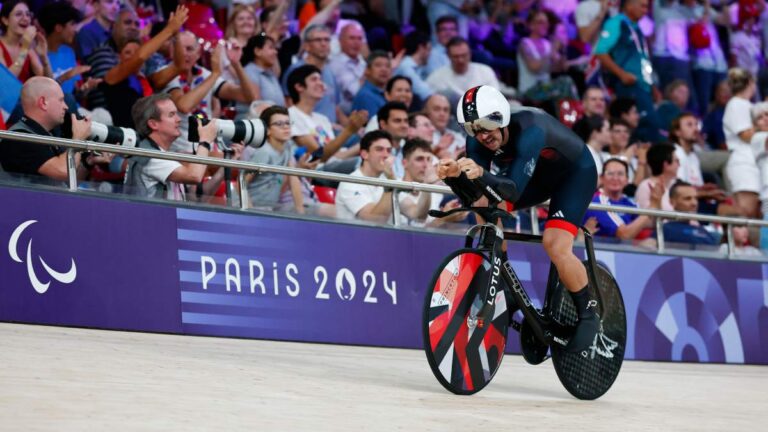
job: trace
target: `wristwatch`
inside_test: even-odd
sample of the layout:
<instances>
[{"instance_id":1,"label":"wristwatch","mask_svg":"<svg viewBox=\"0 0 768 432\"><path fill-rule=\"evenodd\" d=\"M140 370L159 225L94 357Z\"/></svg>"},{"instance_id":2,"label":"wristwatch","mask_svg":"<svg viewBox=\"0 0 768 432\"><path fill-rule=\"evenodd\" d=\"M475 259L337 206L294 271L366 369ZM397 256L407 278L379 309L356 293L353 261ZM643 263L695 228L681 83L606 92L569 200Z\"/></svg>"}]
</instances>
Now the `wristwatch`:
<instances>
[{"instance_id":1,"label":"wristwatch","mask_svg":"<svg viewBox=\"0 0 768 432\"><path fill-rule=\"evenodd\" d=\"M203 147L205 148L210 152L212 148L211 144L203 141L204 142L199 142L196 149L193 152L193 154L197 155L197 149L201 148L199 147Z\"/></svg>"}]
</instances>

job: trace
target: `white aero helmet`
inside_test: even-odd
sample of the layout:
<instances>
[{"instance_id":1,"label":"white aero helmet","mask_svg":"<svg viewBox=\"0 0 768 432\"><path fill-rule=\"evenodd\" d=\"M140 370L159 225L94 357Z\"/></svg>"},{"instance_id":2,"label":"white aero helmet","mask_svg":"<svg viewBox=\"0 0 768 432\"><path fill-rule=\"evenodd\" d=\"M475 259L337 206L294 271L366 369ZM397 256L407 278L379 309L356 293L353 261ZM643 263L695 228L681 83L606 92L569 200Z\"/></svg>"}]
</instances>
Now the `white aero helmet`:
<instances>
[{"instance_id":1,"label":"white aero helmet","mask_svg":"<svg viewBox=\"0 0 768 432\"><path fill-rule=\"evenodd\" d=\"M500 91L488 85L483 85L467 90L457 106L457 118L458 122L465 130L469 136L474 136L478 130L494 130L508 125L510 120L510 104Z\"/></svg>"}]
</instances>

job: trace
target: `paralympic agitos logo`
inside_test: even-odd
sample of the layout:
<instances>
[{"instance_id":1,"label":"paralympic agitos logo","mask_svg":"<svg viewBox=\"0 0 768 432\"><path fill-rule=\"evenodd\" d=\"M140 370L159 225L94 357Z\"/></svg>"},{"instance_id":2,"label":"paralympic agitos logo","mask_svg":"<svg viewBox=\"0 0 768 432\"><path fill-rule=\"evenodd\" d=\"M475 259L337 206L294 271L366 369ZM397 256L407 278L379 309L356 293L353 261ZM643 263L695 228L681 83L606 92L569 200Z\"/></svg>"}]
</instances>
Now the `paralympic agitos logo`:
<instances>
[{"instance_id":1,"label":"paralympic agitos logo","mask_svg":"<svg viewBox=\"0 0 768 432\"><path fill-rule=\"evenodd\" d=\"M37 273L33 261L33 239L31 235L27 243L25 261L20 257L18 251L18 243L25 230L31 225L37 222L36 220L27 220L19 225L13 232L8 243L8 252L12 260L18 263L25 263L29 279L32 286L38 294L44 294L48 289L53 279L63 284L70 284L76 279L77 271L75 260L71 258L71 265L69 270L65 272L60 272L50 267L45 261L41 255L37 257L44 270L49 277L43 282Z\"/></svg>"}]
</instances>

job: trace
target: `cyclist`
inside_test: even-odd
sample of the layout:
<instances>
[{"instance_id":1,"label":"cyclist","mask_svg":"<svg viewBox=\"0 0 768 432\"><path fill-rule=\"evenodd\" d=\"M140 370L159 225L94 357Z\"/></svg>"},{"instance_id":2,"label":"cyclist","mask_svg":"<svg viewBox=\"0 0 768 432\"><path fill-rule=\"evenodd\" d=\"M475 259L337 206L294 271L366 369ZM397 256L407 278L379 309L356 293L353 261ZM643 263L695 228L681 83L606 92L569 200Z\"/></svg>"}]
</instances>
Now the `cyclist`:
<instances>
[{"instance_id":1,"label":"cyclist","mask_svg":"<svg viewBox=\"0 0 768 432\"><path fill-rule=\"evenodd\" d=\"M550 199L549 212L543 236L543 247L557 269L576 306L579 316L576 332L566 348L569 352L577 352L587 349L592 343L601 323L595 309L597 304L587 291L588 279L585 267L572 251L575 236L597 186L597 175L594 161L584 142L574 133L555 119L539 109L520 107L512 111L506 98L495 88L484 85L467 90L457 107L458 120L468 135L466 150L467 156L458 160L444 159L439 162L438 174L454 191L467 206L482 198L482 192L471 180L478 179L490 186L505 200L518 209L532 206ZM490 173L493 165L497 174Z\"/></svg>"}]
</instances>

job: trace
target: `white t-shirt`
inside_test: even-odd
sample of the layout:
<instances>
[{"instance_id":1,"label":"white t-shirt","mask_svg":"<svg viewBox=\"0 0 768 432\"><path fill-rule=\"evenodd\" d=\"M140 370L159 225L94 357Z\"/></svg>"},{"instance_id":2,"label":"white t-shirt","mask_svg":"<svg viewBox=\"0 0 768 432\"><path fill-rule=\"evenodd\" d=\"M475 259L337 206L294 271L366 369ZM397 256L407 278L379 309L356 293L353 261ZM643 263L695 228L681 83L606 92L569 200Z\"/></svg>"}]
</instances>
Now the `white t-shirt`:
<instances>
[{"instance_id":1,"label":"white t-shirt","mask_svg":"<svg viewBox=\"0 0 768 432\"><path fill-rule=\"evenodd\" d=\"M727 104L723 118L723 128L727 146L731 153L728 163L743 163L754 164L754 156L751 149L751 144L743 141L737 134L753 127L751 116L751 111L752 103L745 99L738 97L732 97Z\"/></svg>"},{"instance_id":2,"label":"white t-shirt","mask_svg":"<svg viewBox=\"0 0 768 432\"><path fill-rule=\"evenodd\" d=\"M499 89L500 85L497 77L493 69L486 65L473 62L469 64L467 72L460 75L455 73L450 65L441 67L433 72L427 79L427 84L437 92L445 95L455 105L467 89L477 86L484 85L489 85L495 88Z\"/></svg>"},{"instance_id":3,"label":"white t-shirt","mask_svg":"<svg viewBox=\"0 0 768 432\"><path fill-rule=\"evenodd\" d=\"M369 204L378 202L381 198L384 192L384 187L368 185L346 182L342 182L337 189L336 196L336 202L337 218L342 219L351 220L356 219L358 214L362 208ZM364 175L359 168L350 174L352 176L363 177ZM386 176L382 174L378 177L385 180Z\"/></svg>"},{"instance_id":4,"label":"white t-shirt","mask_svg":"<svg viewBox=\"0 0 768 432\"><path fill-rule=\"evenodd\" d=\"M592 148L591 146L587 145L587 147L594 160L597 172L598 178L601 174L602 176L603 164L603 152L598 151Z\"/></svg>"},{"instance_id":5,"label":"white t-shirt","mask_svg":"<svg viewBox=\"0 0 768 432\"><path fill-rule=\"evenodd\" d=\"M311 135L322 148L329 143L336 137L330 121L325 115L317 112L313 112L309 115L302 111L295 105L288 108L290 120L292 121L291 132L291 136L296 136Z\"/></svg>"},{"instance_id":6,"label":"white t-shirt","mask_svg":"<svg viewBox=\"0 0 768 432\"><path fill-rule=\"evenodd\" d=\"M401 212L405 205L416 205L421 196L420 194L426 192L419 192L415 195L408 191L398 193L398 200L400 204ZM443 198L443 194L437 193L431 193L429 210L440 210L440 204ZM424 220L413 220L409 219L403 214L402 216L410 226L424 226L435 218L427 215Z\"/></svg>"},{"instance_id":7,"label":"white t-shirt","mask_svg":"<svg viewBox=\"0 0 768 432\"><path fill-rule=\"evenodd\" d=\"M182 165L176 161L152 158L141 170L139 174L139 178L143 185L147 189L151 189L155 187L160 187L159 184L166 184L167 190L166 199L180 201L185 201L184 185L168 181L168 177Z\"/></svg>"},{"instance_id":8,"label":"white t-shirt","mask_svg":"<svg viewBox=\"0 0 768 432\"><path fill-rule=\"evenodd\" d=\"M677 174L677 178L687 182L694 186L701 186L704 185L700 161L697 155L694 151L687 153L680 144L675 144L675 154L678 158L680 162Z\"/></svg>"},{"instance_id":9,"label":"white t-shirt","mask_svg":"<svg viewBox=\"0 0 768 432\"><path fill-rule=\"evenodd\" d=\"M768 199L768 155L766 152L766 142L768 139L768 132L756 132L753 136L751 142L753 154L760 172L760 199L764 200Z\"/></svg>"}]
</instances>

